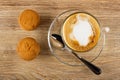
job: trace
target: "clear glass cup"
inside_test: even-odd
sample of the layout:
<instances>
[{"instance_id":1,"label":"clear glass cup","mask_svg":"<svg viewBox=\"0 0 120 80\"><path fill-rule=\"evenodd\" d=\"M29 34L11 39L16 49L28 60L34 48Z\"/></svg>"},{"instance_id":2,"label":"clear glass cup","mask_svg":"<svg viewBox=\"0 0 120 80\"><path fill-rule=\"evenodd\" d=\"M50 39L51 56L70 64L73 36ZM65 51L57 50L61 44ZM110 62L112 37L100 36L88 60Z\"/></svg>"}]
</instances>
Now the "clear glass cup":
<instances>
[{"instance_id":1,"label":"clear glass cup","mask_svg":"<svg viewBox=\"0 0 120 80\"><path fill-rule=\"evenodd\" d=\"M78 59L70 52L68 47L66 45L65 48L57 48L52 45L51 40L50 38L52 34L57 34L61 35L61 29L66 18L72 14L79 12L86 13L92 16L97 20L99 25L101 24L99 22L96 18L97 17L95 17L89 13L75 9L76 10L70 10L63 12L55 17L55 18L52 22L48 31L48 43L51 53L61 62L68 65L73 66L80 66L84 64L78 60L80 59ZM82 57L91 62L92 62L96 59L98 58L102 51L104 47L105 43L105 30L104 26L103 28L100 26L101 32L100 32L101 34L98 42L96 46L92 49L88 51L84 52L76 52L78 55Z\"/></svg>"}]
</instances>

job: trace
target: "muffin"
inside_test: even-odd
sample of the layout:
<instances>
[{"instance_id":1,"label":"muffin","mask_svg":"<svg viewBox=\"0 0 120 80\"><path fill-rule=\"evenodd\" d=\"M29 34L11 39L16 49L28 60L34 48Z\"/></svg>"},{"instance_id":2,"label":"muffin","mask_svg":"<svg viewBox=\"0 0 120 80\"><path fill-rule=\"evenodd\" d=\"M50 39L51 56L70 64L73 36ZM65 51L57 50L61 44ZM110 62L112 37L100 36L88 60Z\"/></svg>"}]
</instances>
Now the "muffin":
<instances>
[{"instance_id":1,"label":"muffin","mask_svg":"<svg viewBox=\"0 0 120 80\"><path fill-rule=\"evenodd\" d=\"M40 21L40 17L37 12L33 11L34 10L26 9L28 10L24 10L19 16L18 21L20 25L21 28L25 30L30 31L36 29L39 25Z\"/></svg>"},{"instance_id":2,"label":"muffin","mask_svg":"<svg viewBox=\"0 0 120 80\"><path fill-rule=\"evenodd\" d=\"M38 43L37 44L36 40L30 37L27 37L19 41L18 46L17 44L17 49L16 49L18 53L18 54L22 59L27 60L31 60L37 57L40 52L40 47Z\"/></svg>"}]
</instances>

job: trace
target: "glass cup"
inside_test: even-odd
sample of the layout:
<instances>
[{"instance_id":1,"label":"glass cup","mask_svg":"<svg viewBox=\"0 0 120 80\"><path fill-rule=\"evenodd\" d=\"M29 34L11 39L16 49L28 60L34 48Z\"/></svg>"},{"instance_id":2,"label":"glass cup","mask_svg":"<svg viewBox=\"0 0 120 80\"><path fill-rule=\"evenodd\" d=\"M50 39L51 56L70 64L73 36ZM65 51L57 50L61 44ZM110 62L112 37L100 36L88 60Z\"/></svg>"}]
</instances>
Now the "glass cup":
<instances>
[{"instance_id":1,"label":"glass cup","mask_svg":"<svg viewBox=\"0 0 120 80\"><path fill-rule=\"evenodd\" d=\"M98 58L102 51L104 47L105 43L105 34L106 36L105 32L105 28L103 27L102 29L101 27L98 20L95 18L97 17L95 17L89 13L82 11L75 9L77 10L70 10L63 12L55 17L55 18L52 22L48 31L48 43L51 53L61 62L68 65L73 66L80 66L84 64L78 60L80 59L78 59L70 52L72 51L65 43L65 47L63 48L58 48L54 47L52 41L51 43L51 39L50 39L52 34L57 34L61 36L62 38L61 31L62 27L67 17L71 15L71 14L78 13L83 12L81 13L86 13L94 17L97 21L100 27L100 32L101 30L100 35L100 37L98 42L96 46L92 49L88 51L84 52L76 52L78 56L82 57L91 62L92 62L96 59Z\"/></svg>"}]
</instances>

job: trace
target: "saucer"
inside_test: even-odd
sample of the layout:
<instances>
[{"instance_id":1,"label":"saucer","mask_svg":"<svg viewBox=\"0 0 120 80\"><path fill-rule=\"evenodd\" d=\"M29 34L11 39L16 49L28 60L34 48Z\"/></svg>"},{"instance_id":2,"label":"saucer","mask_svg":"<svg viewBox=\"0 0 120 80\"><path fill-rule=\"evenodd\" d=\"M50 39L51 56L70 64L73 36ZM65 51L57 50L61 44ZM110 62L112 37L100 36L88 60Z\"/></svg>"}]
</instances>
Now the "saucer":
<instances>
[{"instance_id":1,"label":"saucer","mask_svg":"<svg viewBox=\"0 0 120 80\"><path fill-rule=\"evenodd\" d=\"M67 46L64 47L66 48L58 48L54 47L52 43L50 38L52 34L56 34L61 35L61 29L65 19L70 15L77 12L87 13L88 12L83 12L79 10L75 9L77 10L70 10L63 12L55 17L55 18L52 22L48 31L48 43L51 53L52 54L61 62L67 65L74 66L79 66L84 65L83 63L79 61L80 60L76 58L69 50ZM88 51L84 52L75 52L81 57L82 57L91 62L95 61L100 55L104 47L105 43L105 32L103 31L104 29L100 27L101 31L101 34L98 42L96 46L92 49Z\"/></svg>"}]
</instances>

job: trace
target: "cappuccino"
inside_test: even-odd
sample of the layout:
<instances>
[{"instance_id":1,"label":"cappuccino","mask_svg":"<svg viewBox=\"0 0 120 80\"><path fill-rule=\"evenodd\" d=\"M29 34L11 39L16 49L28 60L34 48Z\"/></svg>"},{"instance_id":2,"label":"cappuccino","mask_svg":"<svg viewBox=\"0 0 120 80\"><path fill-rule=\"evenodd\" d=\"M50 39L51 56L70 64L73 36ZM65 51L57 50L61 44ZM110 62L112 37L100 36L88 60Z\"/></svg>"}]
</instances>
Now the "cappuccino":
<instances>
[{"instance_id":1,"label":"cappuccino","mask_svg":"<svg viewBox=\"0 0 120 80\"><path fill-rule=\"evenodd\" d=\"M62 27L62 31L61 29L63 39L66 45L70 48L75 51L87 51L93 48L97 43L99 39L100 33L100 27L97 20L92 16L86 13L75 13L71 15L70 15L65 21Z\"/></svg>"}]
</instances>

